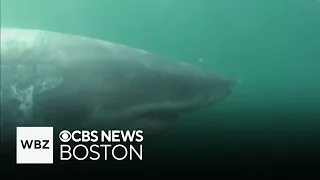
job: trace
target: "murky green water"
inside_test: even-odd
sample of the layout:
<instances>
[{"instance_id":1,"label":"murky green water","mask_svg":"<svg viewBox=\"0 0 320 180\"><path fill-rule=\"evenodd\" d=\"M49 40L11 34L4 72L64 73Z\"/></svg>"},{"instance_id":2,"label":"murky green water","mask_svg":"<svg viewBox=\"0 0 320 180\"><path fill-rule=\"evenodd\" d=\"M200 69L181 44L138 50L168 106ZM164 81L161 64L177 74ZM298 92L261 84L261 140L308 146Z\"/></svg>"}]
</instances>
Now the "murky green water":
<instances>
[{"instance_id":1,"label":"murky green water","mask_svg":"<svg viewBox=\"0 0 320 180\"><path fill-rule=\"evenodd\" d=\"M52 1L36 0L1 0L1 27L11 27L32 28L59 31L96 37L148 50L166 56L182 59L236 79L241 79L242 83L238 91L225 101L212 108L186 115L182 118L181 125L177 130L168 136L171 141L183 147L198 141L201 148L211 144L215 150L220 149L231 153L244 149L250 149L254 152L271 152L292 150L296 151L313 152L319 150L320 124L320 95L320 0L314 0L151 0L56 0Z\"/></svg>"}]
</instances>

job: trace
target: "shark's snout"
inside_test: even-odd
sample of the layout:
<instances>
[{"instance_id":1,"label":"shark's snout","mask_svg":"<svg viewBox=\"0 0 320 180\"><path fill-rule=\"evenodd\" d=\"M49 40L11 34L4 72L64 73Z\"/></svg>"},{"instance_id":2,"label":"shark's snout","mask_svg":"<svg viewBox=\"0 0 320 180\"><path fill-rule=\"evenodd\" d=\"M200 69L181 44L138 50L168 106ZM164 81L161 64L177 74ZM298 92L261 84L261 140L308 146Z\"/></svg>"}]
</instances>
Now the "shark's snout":
<instances>
[{"instance_id":1,"label":"shark's snout","mask_svg":"<svg viewBox=\"0 0 320 180\"><path fill-rule=\"evenodd\" d=\"M237 81L225 78L213 78L215 79L211 79L209 84L210 84L208 89L206 97L204 100L205 102L206 100L206 104L212 104L225 99L226 98L233 92L236 90L239 85L239 82Z\"/></svg>"}]
</instances>

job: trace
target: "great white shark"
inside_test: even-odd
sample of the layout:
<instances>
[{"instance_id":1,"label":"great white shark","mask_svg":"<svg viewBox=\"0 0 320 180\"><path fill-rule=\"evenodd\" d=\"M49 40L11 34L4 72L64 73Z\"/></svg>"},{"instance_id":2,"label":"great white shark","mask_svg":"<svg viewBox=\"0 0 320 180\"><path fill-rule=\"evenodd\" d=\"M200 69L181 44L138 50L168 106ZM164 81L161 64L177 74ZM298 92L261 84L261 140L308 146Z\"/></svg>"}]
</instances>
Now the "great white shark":
<instances>
[{"instance_id":1,"label":"great white shark","mask_svg":"<svg viewBox=\"0 0 320 180\"><path fill-rule=\"evenodd\" d=\"M182 61L165 58L150 52L103 40L77 35L33 29L1 28L1 133L5 139L15 132L15 126L52 126L63 129L68 128L79 129L98 128L103 129L114 128L141 129L150 134L168 129L176 124L180 113L196 110L218 102L228 97L237 85L236 81L203 70L196 66Z\"/></svg>"}]
</instances>

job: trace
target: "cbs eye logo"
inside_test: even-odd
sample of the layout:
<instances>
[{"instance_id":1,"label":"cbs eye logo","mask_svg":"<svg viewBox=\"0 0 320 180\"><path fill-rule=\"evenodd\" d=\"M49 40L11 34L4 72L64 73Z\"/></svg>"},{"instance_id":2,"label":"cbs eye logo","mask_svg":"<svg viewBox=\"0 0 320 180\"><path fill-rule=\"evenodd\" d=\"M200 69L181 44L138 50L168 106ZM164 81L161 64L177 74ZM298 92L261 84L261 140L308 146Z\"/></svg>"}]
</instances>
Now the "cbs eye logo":
<instances>
[{"instance_id":1,"label":"cbs eye logo","mask_svg":"<svg viewBox=\"0 0 320 180\"><path fill-rule=\"evenodd\" d=\"M68 131L66 130L64 130L60 132L59 137L61 141L66 143L66 142L70 141L71 137L71 133Z\"/></svg>"}]
</instances>

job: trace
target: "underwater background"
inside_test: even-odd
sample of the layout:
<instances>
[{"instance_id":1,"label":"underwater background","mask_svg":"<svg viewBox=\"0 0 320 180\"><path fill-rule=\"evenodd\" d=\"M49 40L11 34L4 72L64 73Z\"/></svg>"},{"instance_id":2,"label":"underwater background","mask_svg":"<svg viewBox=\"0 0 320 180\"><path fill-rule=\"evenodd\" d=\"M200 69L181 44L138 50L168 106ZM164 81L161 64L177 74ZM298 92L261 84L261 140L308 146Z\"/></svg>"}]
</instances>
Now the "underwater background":
<instances>
[{"instance_id":1,"label":"underwater background","mask_svg":"<svg viewBox=\"0 0 320 180\"><path fill-rule=\"evenodd\" d=\"M320 0L314 0L56 0L52 1L38 0L1 0L1 27L9 27L30 28L57 31L94 37L143 49L168 57L184 60L241 82L240 86L229 98L218 104L203 110L186 114L181 117L179 126L173 131L156 140L144 153L145 157L176 163L191 161L200 165L204 162L216 167L232 167L244 163L248 165L243 167L259 168L255 164L261 164L270 168L292 163L318 166L320 154Z\"/></svg>"}]
</instances>

